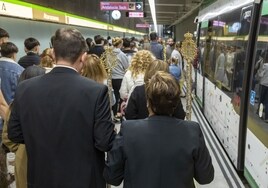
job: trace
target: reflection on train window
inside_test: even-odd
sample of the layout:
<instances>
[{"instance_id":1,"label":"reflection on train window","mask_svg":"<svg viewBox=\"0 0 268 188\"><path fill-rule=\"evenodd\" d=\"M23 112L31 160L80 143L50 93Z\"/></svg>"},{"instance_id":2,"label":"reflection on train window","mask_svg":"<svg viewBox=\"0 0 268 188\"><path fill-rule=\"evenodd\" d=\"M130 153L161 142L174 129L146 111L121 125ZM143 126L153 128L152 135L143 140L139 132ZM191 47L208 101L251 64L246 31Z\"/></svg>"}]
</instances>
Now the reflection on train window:
<instances>
[{"instance_id":1,"label":"reflection on train window","mask_svg":"<svg viewBox=\"0 0 268 188\"><path fill-rule=\"evenodd\" d=\"M213 19L209 20L207 38L205 47L204 62L204 74L207 78L213 82L222 90L233 99L236 98L239 102L243 90L242 85L244 73L244 68L246 56L245 52L247 48L248 44L248 39L250 24L251 15L251 11L252 7L246 7L242 9L237 9L236 11L224 14ZM240 105L237 103L237 108L238 114Z\"/></svg>"},{"instance_id":2,"label":"reflection on train window","mask_svg":"<svg viewBox=\"0 0 268 188\"><path fill-rule=\"evenodd\" d=\"M254 118L256 124L257 124L261 125L260 120L264 125L268 123L268 15L262 15L260 23L259 36L258 35L257 48L255 54L255 62L253 74L250 103L251 105L249 114Z\"/></svg>"}]
</instances>

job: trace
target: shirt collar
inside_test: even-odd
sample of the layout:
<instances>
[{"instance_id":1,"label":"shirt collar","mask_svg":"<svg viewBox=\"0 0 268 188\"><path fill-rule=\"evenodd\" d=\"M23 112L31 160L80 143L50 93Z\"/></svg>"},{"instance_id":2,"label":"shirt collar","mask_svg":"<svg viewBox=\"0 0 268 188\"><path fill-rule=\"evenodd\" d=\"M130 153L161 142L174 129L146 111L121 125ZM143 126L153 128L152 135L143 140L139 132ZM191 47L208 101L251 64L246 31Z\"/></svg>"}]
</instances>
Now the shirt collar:
<instances>
[{"instance_id":1,"label":"shirt collar","mask_svg":"<svg viewBox=\"0 0 268 188\"><path fill-rule=\"evenodd\" d=\"M77 73L78 71L76 69L70 66L64 65L57 65L54 67L62 67L72 69L76 71Z\"/></svg>"},{"instance_id":2,"label":"shirt collar","mask_svg":"<svg viewBox=\"0 0 268 188\"><path fill-rule=\"evenodd\" d=\"M16 63L13 59L5 57L0 57L0 61L4 61L14 63Z\"/></svg>"}]
</instances>

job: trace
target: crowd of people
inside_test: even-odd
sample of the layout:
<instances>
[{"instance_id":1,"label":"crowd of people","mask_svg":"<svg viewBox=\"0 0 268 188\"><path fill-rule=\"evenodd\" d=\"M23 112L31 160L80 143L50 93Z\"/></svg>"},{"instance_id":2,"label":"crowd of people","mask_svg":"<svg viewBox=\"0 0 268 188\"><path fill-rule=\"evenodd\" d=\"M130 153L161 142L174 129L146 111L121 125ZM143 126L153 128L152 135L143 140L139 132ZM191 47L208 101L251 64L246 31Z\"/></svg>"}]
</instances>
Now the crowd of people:
<instances>
[{"instance_id":1,"label":"crowd of people","mask_svg":"<svg viewBox=\"0 0 268 188\"><path fill-rule=\"evenodd\" d=\"M25 39L24 46L26 55L17 61L16 56L18 49L16 45L9 41L9 33L0 27L0 78L1 82L0 99L0 129L1 135L0 180L2 188L9 185L10 176L3 156L10 151L16 154L14 175L17 188L51 188L62 187L67 188L80 187L105 188L107 184L118 185L124 180L124 188L131 187L135 188L176 187L187 188L194 187L194 179L201 184L208 184L214 179L214 168L201 130L198 123L184 120L185 114L181 100L183 77L183 58L180 52L180 43L175 43L172 38L168 39L167 46L163 46L156 33L151 33L142 40L138 45L135 39L117 37L104 39L101 35L85 39L77 29L71 28L59 28L51 38L51 47L46 49L39 55L40 45L39 40L32 37ZM109 76L101 59L108 46L116 57L116 64L111 71L111 89L107 88ZM120 132L116 133L114 122L122 121ZM110 100L108 93L109 89L113 90L113 101ZM168 60L163 62L165 50Z\"/></svg>"}]
</instances>

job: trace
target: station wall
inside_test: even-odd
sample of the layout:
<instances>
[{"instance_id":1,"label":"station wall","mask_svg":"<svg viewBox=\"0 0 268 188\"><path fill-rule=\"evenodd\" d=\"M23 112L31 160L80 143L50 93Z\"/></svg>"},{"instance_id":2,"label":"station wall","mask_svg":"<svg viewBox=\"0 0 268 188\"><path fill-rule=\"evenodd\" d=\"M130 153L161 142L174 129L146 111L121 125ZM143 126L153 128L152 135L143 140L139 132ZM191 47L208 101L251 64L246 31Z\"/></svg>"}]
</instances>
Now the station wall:
<instances>
[{"instance_id":1,"label":"station wall","mask_svg":"<svg viewBox=\"0 0 268 188\"><path fill-rule=\"evenodd\" d=\"M60 28L63 27L68 27L68 25L52 23L44 22L29 20L6 17L2 17L1 15L0 20L1 25L0 27L3 28L8 31L8 32L10 36L10 41L17 45L19 49L19 51L17 55L17 60L18 62L19 58L25 55L24 48L24 40L29 37L33 37L39 40L40 44L41 44L40 49L40 53L45 49L49 47L50 41L51 36L54 35L55 31ZM109 34L109 36L114 37L118 36L123 37L125 33L116 32L112 31L100 30L89 28L84 27L72 26L78 29L83 35L86 38L91 37L89 38L94 38L94 36L98 34L103 36L105 39ZM126 37L130 37L131 36L125 35ZM138 36L132 35L136 37Z\"/></svg>"}]
</instances>

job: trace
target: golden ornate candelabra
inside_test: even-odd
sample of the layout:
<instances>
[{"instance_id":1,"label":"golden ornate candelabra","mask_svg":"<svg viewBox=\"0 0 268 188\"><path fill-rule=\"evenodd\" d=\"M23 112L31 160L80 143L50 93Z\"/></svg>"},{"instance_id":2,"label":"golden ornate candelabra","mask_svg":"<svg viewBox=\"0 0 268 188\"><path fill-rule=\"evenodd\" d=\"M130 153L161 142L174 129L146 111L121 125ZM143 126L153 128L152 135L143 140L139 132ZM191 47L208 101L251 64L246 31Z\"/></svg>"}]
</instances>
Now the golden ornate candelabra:
<instances>
[{"instance_id":1,"label":"golden ornate candelabra","mask_svg":"<svg viewBox=\"0 0 268 188\"><path fill-rule=\"evenodd\" d=\"M166 44L164 40L163 43L163 61L166 62L167 61L166 54Z\"/></svg>"},{"instance_id":2,"label":"golden ornate candelabra","mask_svg":"<svg viewBox=\"0 0 268 188\"><path fill-rule=\"evenodd\" d=\"M113 100L113 96L112 79L112 70L117 64L117 57L115 53L114 55L113 48L111 47L107 47L105 51L101 56L100 58L101 62L106 70L107 72L107 81L108 89L110 104L110 109L112 109Z\"/></svg>"},{"instance_id":3,"label":"golden ornate candelabra","mask_svg":"<svg viewBox=\"0 0 268 188\"><path fill-rule=\"evenodd\" d=\"M197 47L194 41L192 40L193 34L192 34L188 32L184 35L185 39L182 43L182 45L181 52L183 56L187 63L186 66L186 85L187 89L186 96L186 118L187 120L191 120L192 104L192 62L195 58L197 53Z\"/></svg>"}]
</instances>

